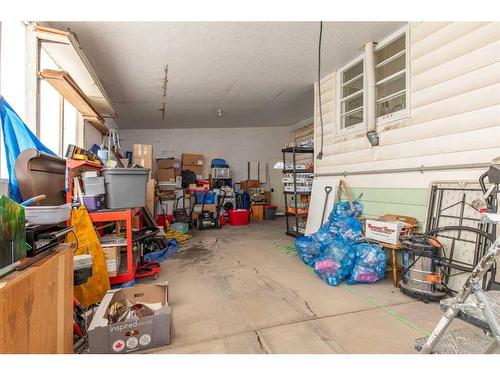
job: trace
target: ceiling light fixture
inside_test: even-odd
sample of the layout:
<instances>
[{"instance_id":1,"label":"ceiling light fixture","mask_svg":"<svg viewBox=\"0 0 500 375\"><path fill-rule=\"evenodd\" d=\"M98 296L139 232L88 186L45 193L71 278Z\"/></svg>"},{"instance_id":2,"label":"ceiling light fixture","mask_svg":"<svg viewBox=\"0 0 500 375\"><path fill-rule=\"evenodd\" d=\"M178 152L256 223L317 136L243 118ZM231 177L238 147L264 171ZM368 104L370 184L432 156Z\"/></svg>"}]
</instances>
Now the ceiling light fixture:
<instances>
[{"instance_id":1,"label":"ceiling light fixture","mask_svg":"<svg viewBox=\"0 0 500 375\"><path fill-rule=\"evenodd\" d=\"M218 112L218 116L221 117L222 117L222 114L224 112L220 109L218 109L217 112Z\"/></svg>"}]
</instances>

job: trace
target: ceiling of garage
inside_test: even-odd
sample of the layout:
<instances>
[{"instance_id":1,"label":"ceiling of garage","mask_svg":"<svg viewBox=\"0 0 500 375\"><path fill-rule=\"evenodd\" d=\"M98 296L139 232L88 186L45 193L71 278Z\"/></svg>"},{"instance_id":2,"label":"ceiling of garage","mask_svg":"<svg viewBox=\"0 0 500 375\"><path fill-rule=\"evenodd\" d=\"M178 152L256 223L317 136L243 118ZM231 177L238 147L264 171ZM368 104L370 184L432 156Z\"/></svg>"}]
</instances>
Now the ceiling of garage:
<instances>
[{"instance_id":1,"label":"ceiling of garage","mask_svg":"<svg viewBox=\"0 0 500 375\"><path fill-rule=\"evenodd\" d=\"M317 63L319 22L60 22L50 22L50 26L75 32L79 41L108 94L119 117L116 121L120 128L189 128L212 127L280 126L293 124L313 115L313 86L317 73ZM323 28L322 76L361 53L359 48L368 41L381 39L402 26L404 22L326 22Z\"/></svg>"}]
</instances>

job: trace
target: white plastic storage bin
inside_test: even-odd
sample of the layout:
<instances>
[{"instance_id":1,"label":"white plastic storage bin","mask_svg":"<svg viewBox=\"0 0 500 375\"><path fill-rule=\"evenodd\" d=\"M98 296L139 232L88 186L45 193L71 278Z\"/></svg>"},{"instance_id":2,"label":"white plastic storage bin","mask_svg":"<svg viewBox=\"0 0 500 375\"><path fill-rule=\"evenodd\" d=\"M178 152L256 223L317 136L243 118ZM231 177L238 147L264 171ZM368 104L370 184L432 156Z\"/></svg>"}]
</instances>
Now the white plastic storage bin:
<instances>
[{"instance_id":1,"label":"white plastic storage bin","mask_svg":"<svg viewBox=\"0 0 500 375\"><path fill-rule=\"evenodd\" d=\"M86 195L101 195L105 194L105 188L104 177L84 177L83 180L84 190Z\"/></svg>"},{"instance_id":2,"label":"white plastic storage bin","mask_svg":"<svg viewBox=\"0 0 500 375\"><path fill-rule=\"evenodd\" d=\"M105 179L106 207L110 209L116 209L142 207L146 207L146 189L150 170L145 168L106 168L102 170L102 175Z\"/></svg>"}]
</instances>

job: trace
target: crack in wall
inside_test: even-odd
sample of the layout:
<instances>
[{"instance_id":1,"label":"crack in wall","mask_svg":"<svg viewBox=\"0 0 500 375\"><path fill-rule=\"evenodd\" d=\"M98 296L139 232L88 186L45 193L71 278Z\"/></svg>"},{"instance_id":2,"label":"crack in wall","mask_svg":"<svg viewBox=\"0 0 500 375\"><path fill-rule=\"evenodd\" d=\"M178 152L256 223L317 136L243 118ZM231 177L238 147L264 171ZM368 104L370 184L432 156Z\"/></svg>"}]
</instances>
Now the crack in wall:
<instances>
[{"instance_id":1,"label":"crack in wall","mask_svg":"<svg viewBox=\"0 0 500 375\"><path fill-rule=\"evenodd\" d=\"M270 354L270 352L268 350L265 346L262 338L257 330L254 331L261 351L266 354Z\"/></svg>"}]
</instances>

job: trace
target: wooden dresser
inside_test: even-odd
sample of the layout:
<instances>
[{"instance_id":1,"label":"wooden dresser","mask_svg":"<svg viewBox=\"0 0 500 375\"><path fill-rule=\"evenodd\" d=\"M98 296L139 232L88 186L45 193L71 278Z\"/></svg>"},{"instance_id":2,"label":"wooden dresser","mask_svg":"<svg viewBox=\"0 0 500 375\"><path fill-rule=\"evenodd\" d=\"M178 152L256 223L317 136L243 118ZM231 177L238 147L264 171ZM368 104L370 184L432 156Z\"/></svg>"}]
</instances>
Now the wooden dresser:
<instances>
[{"instance_id":1,"label":"wooden dresser","mask_svg":"<svg viewBox=\"0 0 500 375\"><path fill-rule=\"evenodd\" d=\"M14 272L0 279L0 354L13 353L73 353L73 347L73 248L66 244L60 244L53 252L25 270Z\"/></svg>"}]
</instances>

